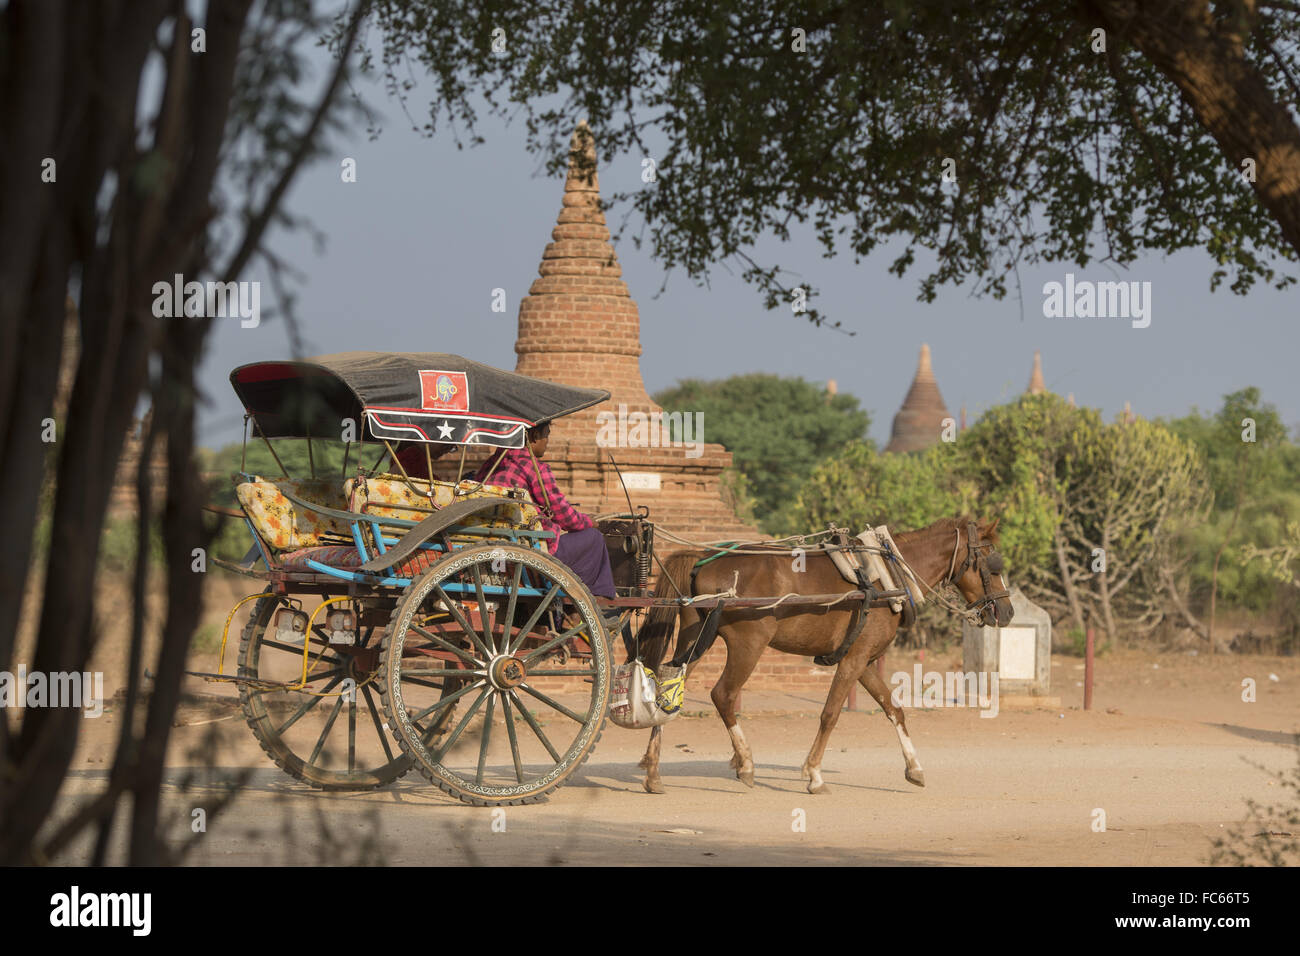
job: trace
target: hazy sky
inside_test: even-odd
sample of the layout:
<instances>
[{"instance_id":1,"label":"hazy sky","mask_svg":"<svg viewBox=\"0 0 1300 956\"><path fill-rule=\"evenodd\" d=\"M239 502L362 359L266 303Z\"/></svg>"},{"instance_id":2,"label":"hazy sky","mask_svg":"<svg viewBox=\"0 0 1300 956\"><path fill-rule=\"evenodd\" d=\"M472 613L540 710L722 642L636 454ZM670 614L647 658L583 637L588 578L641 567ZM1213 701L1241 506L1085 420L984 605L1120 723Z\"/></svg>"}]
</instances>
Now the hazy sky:
<instances>
[{"instance_id":1,"label":"hazy sky","mask_svg":"<svg viewBox=\"0 0 1300 956\"><path fill-rule=\"evenodd\" d=\"M787 307L771 313L727 265L719 266L706 289L677 272L660 295L665 270L627 240L616 246L624 277L641 312L642 374L651 393L686 377L719 378L755 370L837 382L841 392L853 393L873 416L871 434L882 446L916 367L920 343L929 342L939 387L954 417L964 403L971 418L1025 389L1035 349L1042 349L1047 388L1114 417L1128 400L1138 414L1150 417L1216 409L1226 392L1256 384L1291 427L1300 423L1297 322L1300 293L1259 288L1244 297L1209 290L1210 258L1197 251L1142 261L1123 274L1101 265L1023 270L1024 301L970 298L965 289L946 289L932 305L916 301L919 273L900 280L887 272L891 251L854 265L851 257L822 258L822 247L807 234L760 248L760 261L778 261L821 290L818 306L856 335L815 328ZM451 352L513 370L518 304L534 278L561 203L562 179L541 176L541 160L525 152L523 125L484 119L485 145L458 152L450 135L428 140L412 131L401 111L376 88L362 86L384 119L382 136L371 143L363 130L331 140L336 157L301 174L287 201L291 211L309 216L328 238L319 251L305 232L272 234L272 247L304 274L297 299L307 355L356 349ZM231 319L219 320L200 377L209 401L200 413L200 441L210 446L238 440L242 411L226 377L239 363L290 356L285 326L276 320L248 330ZM1134 328L1128 319L1044 318L1043 285L1073 271L1078 279L1150 281L1152 310L1149 328ZM640 186L641 156L629 155L599 169L603 195ZM357 159L357 183L342 183L339 163L345 156ZM493 288L507 292L506 313L490 311ZM606 215L615 230L626 209L615 208ZM273 305L269 284L263 283L263 310Z\"/></svg>"}]
</instances>

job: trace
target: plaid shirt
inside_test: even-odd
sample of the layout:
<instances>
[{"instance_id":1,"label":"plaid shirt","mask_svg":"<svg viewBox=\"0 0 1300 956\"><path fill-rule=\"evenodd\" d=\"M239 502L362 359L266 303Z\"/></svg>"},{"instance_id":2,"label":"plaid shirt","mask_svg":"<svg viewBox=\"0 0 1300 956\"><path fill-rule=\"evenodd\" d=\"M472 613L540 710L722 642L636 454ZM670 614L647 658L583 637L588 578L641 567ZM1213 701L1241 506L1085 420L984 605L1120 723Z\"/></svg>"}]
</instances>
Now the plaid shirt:
<instances>
[{"instance_id":1,"label":"plaid shirt","mask_svg":"<svg viewBox=\"0 0 1300 956\"><path fill-rule=\"evenodd\" d=\"M574 509L559 490L549 466L541 461L536 461L536 468L528 448L503 450L499 456L490 457L475 473L474 480L502 486L524 488L542 511L542 525L547 531L578 531L594 527L592 519ZM547 544L551 553L555 553L558 546L558 535Z\"/></svg>"}]
</instances>

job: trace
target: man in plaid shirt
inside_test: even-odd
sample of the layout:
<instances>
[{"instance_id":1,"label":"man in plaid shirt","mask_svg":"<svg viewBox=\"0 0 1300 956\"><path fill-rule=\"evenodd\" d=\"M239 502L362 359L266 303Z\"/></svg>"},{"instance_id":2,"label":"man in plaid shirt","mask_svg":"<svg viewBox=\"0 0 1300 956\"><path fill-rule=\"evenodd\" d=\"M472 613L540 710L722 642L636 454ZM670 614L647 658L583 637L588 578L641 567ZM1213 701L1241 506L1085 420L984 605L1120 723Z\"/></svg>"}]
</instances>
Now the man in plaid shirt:
<instances>
[{"instance_id":1,"label":"man in plaid shirt","mask_svg":"<svg viewBox=\"0 0 1300 956\"><path fill-rule=\"evenodd\" d=\"M542 512L542 526L558 533L548 544L550 552L574 571L596 596L612 598L616 593L604 538L589 517L577 511L559 490L549 466L542 462L549 440L550 423L528 429L526 447L521 449L505 449L489 458L476 472L474 479L485 483L525 489Z\"/></svg>"}]
</instances>

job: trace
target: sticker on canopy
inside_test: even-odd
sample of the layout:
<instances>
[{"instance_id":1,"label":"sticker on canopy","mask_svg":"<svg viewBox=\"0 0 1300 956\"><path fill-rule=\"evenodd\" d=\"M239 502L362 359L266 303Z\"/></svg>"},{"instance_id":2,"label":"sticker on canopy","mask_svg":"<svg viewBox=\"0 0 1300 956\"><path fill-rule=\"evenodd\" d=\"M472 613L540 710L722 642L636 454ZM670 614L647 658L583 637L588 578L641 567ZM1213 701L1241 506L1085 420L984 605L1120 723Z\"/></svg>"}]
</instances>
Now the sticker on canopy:
<instances>
[{"instance_id":1,"label":"sticker on canopy","mask_svg":"<svg viewBox=\"0 0 1300 956\"><path fill-rule=\"evenodd\" d=\"M449 412L469 412L469 402L467 374L463 372L434 370L420 370L419 374L421 383L422 409L427 410Z\"/></svg>"}]
</instances>

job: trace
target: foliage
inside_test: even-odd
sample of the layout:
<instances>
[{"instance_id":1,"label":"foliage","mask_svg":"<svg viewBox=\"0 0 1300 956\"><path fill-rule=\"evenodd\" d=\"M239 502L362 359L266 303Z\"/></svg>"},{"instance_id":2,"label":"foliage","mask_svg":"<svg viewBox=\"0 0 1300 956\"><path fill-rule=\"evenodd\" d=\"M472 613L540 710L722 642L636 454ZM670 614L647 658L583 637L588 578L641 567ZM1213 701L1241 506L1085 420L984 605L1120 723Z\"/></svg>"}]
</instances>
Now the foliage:
<instances>
[{"instance_id":1,"label":"foliage","mask_svg":"<svg viewBox=\"0 0 1300 956\"><path fill-rule=\"evenodd\" d=\"M1055 394L1023 395L1014 402L993 408L961 436L958 445L962 472L979 487L983 514L1003 516L999 528L1010 574L1033 596L1050 604L1067 603L1057 555L1058 532L1073 497L1087 480L1098 459L1102 421L1096 410L1073 408Z\"/></svg>"},{"instance_id":2,"label":"foliage","mask_svg":"<svg viewBox=\"0 0 1300 956\"><path fill-rule=\"evenodd\" d=\"M264 441L251 439L247 444L233 443L206 454L202 463L204 470L227 476L235 476L240 472L270 478L282 477L285 470L293 478L308 478L314 473L321 477L338 477L340 481L354 473L357 463L357 446L353 446L349 455L347 475L343 470L345 447L342 442L318 440L310 442L304 439L275 439L270 443L274 448L274 456ZM366 465L372 464L380 446L366 445ZM223 483L221 487L228 500L233 502L233 483Z\"/></svg>"},{"instance_id":3,"label":"foliage","mask_svg":"<svg viewBox=\"0 0 1300 956\"><path fill-rule=\"evenodd\" d=\"M973 510L975 497L973 485L952 478L953 449L942 444L924 452L908 455L885 455L864 442L855 442L838 455L824 461L808 478L795 501L791 531L824 529L827 525L848 526L856 532L866 526L886 523L904 531L927 526L940 518Z\"/></svg>"},{"instance_id":4,"label":"foliage","mask_svg":"<svg viewBox=\"0 0 1300 956\"><path fill-rule=\"evenodd\" d=\"M1027 3L808 0L629 0L616 4L489 0L470 5L429 0L377 0L384 74L399 96L410 90L411 60L427 69L437 87L424 129L474 130L478 108L525 117L531 146L558 168L567 158L567 135L587 117L605 157L647 157L656 164L655 186L617 195L645 218L654 257L703 281L718 262L735 259L772 308L791 299L780 265L755 262L749 251L767 234L786 241L795 227L810 228L830 256L845 251L860 259L894 240L900 247L890 269L901 276L920 261L934 264L919 285L928 302L941 284L970 282L999 298L1018 264L1059 261L1132 263L1148 253L1202 247L1215 264L1210 287L1228 279L1238 293L1260 280L1285 286L1295 277L1278 271L1279 260L1295 261L1300 225L1284 200L1300 159L1260 161L1249 182L1241 160L1300 145L1295 124L1298 8L1291 4L1244 5L1238 18L1221 17L1206 4ZM1190 57L1207 66L1199 73L1185 67ZM1105 30L1105 49L1098 49L1095 28Z\"/></svg>"},{"instance_id":5,"label":"foliage","mask_svg":"<svg viewBox=\"0 0 1300 956\"><path fill-rule=\"evenodd\" d=\"M1196 447L1157 422L1104 424L1096 410L1073 408L1055 395L1026 396L990 410L954 443L941 443L919 453L884 455L859 442L818 466L803 485L792 513L798 528L887 523L901 529L923 527L943 517L970 512L986 519L999 517L1000 549L1006 557L1009 579L1054 612L1069 612L1081 634L1086 615L1106 624L1115 639L1114 621L1148 628L1166 614L1159 578L1175 564L1184 527L1208 496L1201 457ZM1106 571L1098 571L1095 548L1106 549Z\"/></svg>"},{"instance_id":6,"label":"foliage","mask_svg":"<svg viewBox=\"0 0 1300 956\"><path fill-rule=\"evenodd\" d=\"M822 387L799 378L784 378L769 374L748 374L713 382L686 380L653 396L666 412L701 413L706 441L721 443L733 456L735 468L744 474L749 493L753 494L755 511L765 531L772 531L789 526L789 510L801 483L818 462L839 452L852 441L865 439L871 416L859 407L858 399L848 394L830 394Z\"/></svg>"},{"instance_id":7,"label":"foliage","mask_svg":"<svg viewBox=\"0 0 1300 956\"><path fill-rule=\"evenodd\" d=\"M1228 539L1218 577L1218 599L1223 605L1258 612L1277 605L1286 591L1272 566L1256 558L1262 554L1277 555L1288 539L1287 526L1300 520L1300 490L1296 486L1296 476L1300 474L1300 446L1289 440L1276 408L1262 400L1258 388L1250 387L1226 395L1218 412L1206 417L1197 410L1166 423L1171 430L1192 442L1203 457L1215 504L1206 522L1190 532L1189 592L1201 603L1209 598L1214 553ZM1243 419L1255 421L1255 442L1243 441ZM1235 526L1232 517L1240 504Z\"/></svg>"}]
</instances>

